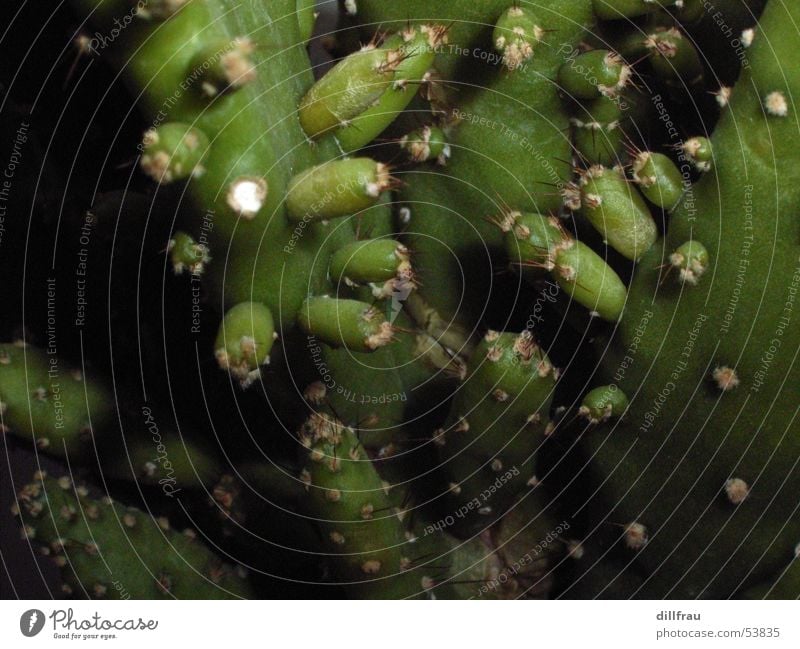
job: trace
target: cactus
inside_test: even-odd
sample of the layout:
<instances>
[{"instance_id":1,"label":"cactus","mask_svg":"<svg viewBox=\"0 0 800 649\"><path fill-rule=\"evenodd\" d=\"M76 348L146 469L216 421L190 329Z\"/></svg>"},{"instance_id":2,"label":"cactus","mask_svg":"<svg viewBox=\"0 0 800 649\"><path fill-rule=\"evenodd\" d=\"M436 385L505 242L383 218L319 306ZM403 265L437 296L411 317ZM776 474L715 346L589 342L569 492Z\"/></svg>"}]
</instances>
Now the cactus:
<instances>
[{"instance_id":1,"label":"cactus","mask_svg":"<svg viewBox=\"0 0 800 649\"><path fill-rule=\"evenodd\" d=\"M685 37L679 29L673 28L665 29L661 28L649 35L645 41L645 47L652 53L651 62L654 73L663 79L668 87L687 87L696 86L703 81L704 69L698 52L690 40Z\"/></svg>"},{"instance_id":2,"label":"cactus","mask_svg":"<svg viewBox=\"0 0 800 649\"><path fill-rule=\"evenodd\" d=\"M581 213L603 236L604 241L625 257L637 262L654 244L658 234L655 222L643 198L635 189L630 187L624 175L616 168L610 169L600 166L592 166L581 175Z\"/></svg>"},{"instance_id":3,"label":"cactus","mask_svg":"<svg viewBox=\"0 0 800 649\"><path fill-rule=\"evenodd\" d=\"M684 186L681 174L674 162L665 154L650 152L640 152L632 162L632 178L646 198L655 205L670 211L678 202L683 194Z\"/></svg>"},{"instance_id":4,"label":"cactus","mask_svg":"<svg viewBox=\"0 0 800 649\"><path fill-rule=\"evenodd\" d=\"M518 335L489 331L469 359L470 370L453 401L450 415L444 427L434 432L433 442L438 447L442 467L446 474L445 497L440 509L446 512L460 512L464 524L458 526L478 532L502 516L523 488L536 486L535 454L550 430L549 413L557 372L545 354L536 344L528 330Z\"/></svg>"},{"instance_id":5,"label":"cactus","mask_svg":"<svg viewBox=\"0 0 800 649\"><path fill-rule=\"evenodd\" d=\"M245 387L260 376L260 367L269 363L269 354L277 334L274 329L274 323L270 310L262 304L244 302L237 305L228 311L220 326L215 345L215 354L220 367L225 369Z\"/></svg>"},{"instance_id":6,"label":"cactus","mask_svg":"<svg viewBox=\"0 0 800 649\"><path fill-rule=\"evenodd\" d=\"M421 596L434 585L432 577L424 575L424 566L415 565L414 547L410 544L402 522L404 512L396 510L389 497L390 485L382 481L352 429L329 417L314 415L303 425L300 437L301 444L308 449L308 462L303 474L311 502L309 509L319 522L327 549L334 556L333 568L338 578L354 596L368 598L403 598Z\"/></svg>"},{"instance_id":7,"label":"cactus","mask_svg":"<svg viewBox=\"0 0 800 649\"><path fill-rule=\"evenodd\" d=\"M624 89L630 79L631 69L616 53L602 50L592 50L578 55L562 65L559 70L558 81L562 91L576 98L589 99L595 99L603 96L614 98Z\"/></svg>"},{"instance_id":8,"label":"cactus","mask_svg":"<svg viewBox=\"0 0 800 649\"><path fill-rule=\"evenodd\" d=\"M563 289L579 303L604 319L612 321L617 320L623 309L627 295L625 286L614 270L590 248L570 236L556 219L536 214L509 213L500 221L500 226L506 233L508 255L513 265L527 278L535 282L540 277L542 269L549 271Z\"/></svg>"},{"instance_id":9,"label":"cactus","mask_svg":"<svg viewBox=\"0 0 800 649\"><path fill-rule=\"evenodd\" d=\"M566 521L557 522L548 502L540 496L542 492L533 491L519 499L497 525L466 542L446 537L444 542L450 549L447 556L451 561L449 582L444 582L434 591L438 597L490 600L495 599L541 599L551 592L555 577L555 568L569 556L578 556L580 552L571 536L571 525Z\"/></svg>"},{"instance_id":10,"label":"cactus","mask_svg":"<svg viewBox=\"0 0 800 649\"><path fill-rule=\"evenodd\" d=\"M578 418L564 420L592 424L583 436L592 475L604 484L587 508L598 531L586 544L618 548L647 575L643 582L633 581L628 596L731 596L745 579L755 581L779 569L785 546L798 531L789 522L792 505L781 505L778 496L796 478L792 463L770 455L792 427L791 400L782 382L793 373L790 356L783 353L777 366L777 350L798 331L788 320L779 327L781 309L792 294L792 281L779 281L768 270L776 258L785 263L789 278L796 263L794 227L784 214L797 199L790 173L776 178L773 156L791 156L798 139L789 101L795 80L781 77L789 52L768 53L767 40L788 41L793 10L770 3L748 48L749 64L735 88L717 94L723 117L710 139L700 136L685 141L677 153L705 177L690 188L669 159L637 153L632 170L635 187L621 168L592 167L580 173L580 195L568 184L560 185L568 206L581 214L619 254L638 262L624 304L611 309L612 321L621 315L614 337L600 336L598 349L607 349L595 380L605 378L623 400L611 401L596 389L586 396ZM468 228L437 225L455 219L444 212L475 214L482 202L455 192L445 180L415 177L404 192L411 213L409 247L415 248L413 231L423 227L452 246L468 237ZM640 47L656 51L649 63L670 94L705 82L694 45L675 27L654 30ZM600 55L577 54L559 66L566 91L587 101L598 101L599 85L615 85L613 74L607 84L591 84L571 73L569 61L584 60L593 70L607 60ZM659 3L594 2L596 16L605 19L659 12ZM520 270L535 283L554 261L530 253L509 255ZM421 297L439 308L443 286L459 281L443 277L447 262L434 275L433 291L426 290L427 268L420 262ZM476 176L462 172L458 138L450 134L453 152L447 175L471 182ZM746 215L765 200L772 200L767 228L754 227ZM665 241L658 243L657 215L643 199L639 189L655 207L671 211ZM495 179L494 188L511 210L525 210L525 203ZM362 2L370 19L391 20L393 10ZM737 321L749 323L739 334L725 314L734 301ZM741 303L743 271L753 292L753 304ZM757 478L769 494L760 508L753 502ZM665 398L681 404L682 411L669 416L663 405ZM471 141L471 149L491 158L492 146ZM755 395L777 395L769 408L753 402ZM520 237L509 224L511 251L529 236ZM538 247L546 252L559 237L554 230ZM735 120L749 123L747 136L735 133ZM484 120L483 135L502 142L491 130ZM444 304L441 313L449 317L457 307ZM439 214L425 204L435 195ZM743 354L756 333L756 349ZM675 462L696 471L673 471ZM757 450L752 434L765 441ZM521 70L516 70L507 81L518 80ZM458 315L468 317L470 303ZM607 584L598 576L598 592Z\"/></svg>"},{"instance_id":11,"label":"cactus","mask_svg":"<svg viewBox=\"0 0 800 649\"><path fill-rule=\"evenodd\" d=\"M0 346L0 412L3 430L116 483L134 483L144 496L169 483L152 505L168 512L177 487L195 487L179 504L212 520L210 536L280 579L291 579L286 562L326 576L329 585L353 598L538 597L790 597L796 590L796 560L786 566L800 534L792 495L798 487L793 351L800 342L793 306L798 282L798 145L791 31L800 9L772 0L754 25L762 1L719 0L722 14L741 28L746 60L720 54L699 2L668 0L468 0L343 3L352 32L330 48L338 60L315 79L306 46L314 39L314 3L309 0L149 2L107 47L107 58L141 108L140 180L176 212L152 209L170 290L183 288L215 326L189 341L168 317L155 347L165 352L165 369L139 365L168 384L175 414L196 416L199 390L210 426L180 426L155 445L125 414L141 405L115 382L66 371L46 347ZM42 475L19 495L26 534L44 543L75 594L104 597L241 597L259 594L195 539L171 531L143 513ZM72 0L76 13L103 33L132 5L128 0ZM721 68L710 69L706 40Z\"/></svg>"},{"instance_id":12,"label":"cactus","mask_svg":"<svg viewBox=\"0 0 800 649\"><path fill-rule=\"evenodd\" d=\"M597 424L613 418L618 418L624 415L629 404L627 396L616 385L612 384L607 386L601 386L593 389L583 398L578 413L592 424Z\"/></svg>"},{"instance_id":13,"label":"cactus","mask_svg":"<svg viewBox=\"0 0 800 649\"><path fill-rule=\"evenodd\" d=\"M386 6L371 2L360 3L358 17L366 23L381 23L387 28L400 28L415 16L430 16L429 20L448 25L448 44L437 57L435 68L458 85L443 84L449 126L448 143L452 151L446 167L433 175L426 169L406 171L401 178L405 185L401 198L410 218L404 228L403 243L417 255L421 299L450 330L472 329L479 318L495 262L502 254L502 235L486 219L501 210L497 195L515 210L545 213L559 205L558 188L570 179L570 143L566 134L569 123L555 79L560 67L574 51L592 18L589 0L532 4L519 2L509 13L511 3L494 0L478 4L448 3L432 8L420 1ZM510 68L495 50L498 39L508 30L507 21L530 24L523 39L531 40L531 57ZM497 25L491 41L480 39L480 25ZM470 257L470 268L464 272L457 260ZM454 76L460 64L467 72L462 76Z\"/></svg>"},{"instance_id":14,"label":"cactus","mask_svg":"<svg viewBox=\"0 0 800 649\"><path fill-rule=\"evenodd\" d=\"M352 152L368 144L384 131L413 99L433 62L435 51L447 41L447 31L442 25L424 24L417 27L409 27L387 39L381 48L393 54L392 66L394 74L387 85L370 104L353 114L349 120L340 120L333 134L339 146L346 152ZM375 83L372 79L369 86L375 89Z\"/></svg>"},{"instance_id":15,"label":"cactus","mask_svg":"<svg viewBox=\"0 0 800 649\"><path fill-rule=\"evenodd\" d=\"M0 345L0 419L2 430L34 443L37 448L60 456L81 454L91 448L95 431L100 431L112 421L114 413L110 395L102 383L86 377L80 370L67 368L56 355L21 342Z\"/></svg>"},{"instance_id":16,"label":"cactus","mask_svg":"<svg viewBox=\"0 0 800 649\"><path fill-rule=\"evenodd\" d=\"M98 377L87 377L81 371L64 366L58 357L34 346L18 342L0 345L0 414L3 430L25 441L32 442L37 450L78 463L99 462L105 474L111 479L135 482L143 486L159 486L169 498L184 488L196 488L215 480L220 471L217 460L204 443L182 438L173 431L149 430L151 411L147 406L143 410L144 419L126 412L122 422L123 437L117 429L117 412L110 392Z\"/></svg>"},{"instance_id":17,"label":"cactus","mask_svg":"<svg viewBox=\"0 0 800 649\"><path fill-rule=\"evenodd\" d=\"M799 131L771 102L797 91L797 75L783 76L781 63L789 60L787 24L798 17L797 7L768 3L749 53L751 66L745 68L709 144L703 140L687 145L696 160L714 163L673 209L663 246L651 249L640 262L629 290L628 307L604 360L603 371L631 400L622 421L612 420L584 437L596 472L604 480L604 495L590 503L603 547L624 542L630 560L645 569L646 580L632 593L644 597L728 597L749 583L756 583L782 570L800 532L790 493L798 481L794 414L796 403L788 387L796 373L789 348L795 349L799 330L790 312L796 282L797 226L788 216L798 202L797 180L791 171L776 173L776 160L795 155ZM659 291L660 260L668 256L666 268L678 268L681 282L666 281ZM748 121L748 133L737 133L736 123ZM782 278L770 271L777 264L783 268Z\"/></svg>"},{"instance_id":18,"label":"cactus","mask_svg":"<svg viewBox=\"0 0 800 649\"><path fill-rule=\"evenodd\" d=\"M229 599L247 597L250 592L246 580L231 567L224 564L199 541L193 531L178 532L171 529L167 518L155 518L137 509L121 505L107 496L100 499L92 498L87 487L75 484L68 475L55 480L40 472L18 494L18 508L26 537L41 547L42 554L52 557L62 571L68 591L76 595L100 599Z\"/></svg>"}]
</instances>

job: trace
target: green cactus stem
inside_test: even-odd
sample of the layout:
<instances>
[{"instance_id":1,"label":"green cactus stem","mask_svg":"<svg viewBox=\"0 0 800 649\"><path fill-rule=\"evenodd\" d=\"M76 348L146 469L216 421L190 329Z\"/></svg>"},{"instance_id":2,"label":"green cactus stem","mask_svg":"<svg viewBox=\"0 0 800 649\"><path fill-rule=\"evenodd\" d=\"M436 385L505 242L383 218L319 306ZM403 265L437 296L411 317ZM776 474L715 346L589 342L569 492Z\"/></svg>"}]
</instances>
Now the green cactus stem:
<instances>
[{"instance_id":1,"label":"green cactus stem","mask_svg":"<svg viewBox=\"0 0 800 649\"><path fill-rule=\"evenodd\" d=\"M681 149L684 154L692 163L697 170L703 172L709 171L712 167L714 158L713 147L711 141L704 137L699 136L688 139L682 144Z\"/></svg>"},{"instance_id":2,"label":"green cactus stem","mask_svg":"<svg viewBox=\"0 0 800 649\"><path fill-rule=\"evenodd\" d=\"M324 546L330 557L332 568L338 580L353 596L361 598L411 598L423 596L433 585L433 579L425 574L424 569L414 564L416 557L402 521L403 513L396 510L389 497L389 487L378 475L354 431L337 420L322 415L312 415L300 430L300 441L307 450L306 465L303 477L307 487L307 510L316 520L322 532Z\"/></svg>"},{"instance_id":3,"label":"green cactus stem","mask_svg":"<svg viewBox=\"0 0 800 649\"><path fill-rule=\"evenodd\" d=\"M316 0L297 0L297 17L300 34L303 40L307 42L312 38L316 21L318 14L316 10Z\"/></svg>"},{"instance_id":4,"label":"green cactus stem","mask_svg":"<svg viewBox=\"0 0 800 649\"><path fill-rule=\"evenodd\" d=\"M689 284L691 286L695 286L706 271L710 262L709 252L703 244L695 240L691 240L684 243L677 247L675 251L670 255L669 260L671 267L678 270L678 278L681 283Z\"/></svg>"},{"instance_id":5,"label":"green cactus stem","mask_svg":"<svg viewBox=\"0 0 800 649\"><path fill-rule=\"evenodd\" d=\"M534 455L549 430L549 410L558 373L543 350L537 346L529 330L518 334L489 331L476 347L469 361L469 372L454 398L446 425L434 433L433 442L438 449L442 467L446 475L446 491L440 509L447 514L459 514L459 530L481 530L501 516L521 491L535 484Z\"/></svg>"},{"instance_id":6,"label":"green cactus stem","mask_svg":"<svg viewBox=\"0 0 800 649\"><path fill-rule=\"evenodd\" d=\"M517 5L509 8L497 19L492 38L495 47L502 55L503 63L510 71L514 71L534 56L536 48L542 42L545 32L535 14L529 7Z\"/></svg>"},{"instance_id":7,"label":"green cactus stem","mask_svg":"<svg viewBox=\"0 0 800 649\"><path fill-rule=\"evenodd\" d=\"M555 578L554 567L563 560L574 545L570 534L571 526L568 521L556 521L551 506L541 490L534 490L518 500L497 524L471 539L463 541L450 537L445 531L443 537L449 551L444 556L450 567L450 578L434 591L438 598L447 598L493 600L546 598L551 591Z\"/></svg>"},{"instance_id":8,"label":"green cactus stem","mask_svg":"<svg viewBox=\"0 0 800 649\"><path fill-rule=\"evenodd\" d=\"M580 157L589 164L598 165L617 165L624 156L626 142L622 124L625 115L619 98L612 98L601 95L597 98L584 101L570 120L573 127L573 145Z\"/></svg>"},{"instance_id":9,"label":"green cactus stem","mask_svg":"<svg viewBox=\"0 0 800 649\"><path fill-rule=\"evenodd\" d=\"M471 331L480 318L493 266L502 261L504 242L500 232L485 220L504 203L516 210L546 213L561 208L557 188L570 177L571 144L567 135L569 123L554 79L558 70L584 37L592 21L590 0L557 0L537 8L527 2L521 7L534 12L543 35L534 55L525 64L509 71L483 25L494 25L512 3L500 0L477 3L439 3L434 7L422 0L401 3L359 2L359 19L391 29L405 26L410 16L425 16L425 20L412 20L412 24L435 22L448 25L448 46L438 54L433 86L437 107L447 104L447 137L453 153L445 168L432 175L428 167L404 172L400 199L408 210L402 240L413 251L420 281L419 296L436 314L434 321L448 323L452 330ZM465 62L465 51L479 60Z\"/></svg>"},{"instance_id":10,"label":"green cactus stem","mask_svg":"<svg viewBox=\"0 0 800 649\"><path fill-rule=\"evenodd\" d=\"M588 503L603 548L618 547L646 578L631 597L732 597L745 585L768 580L784 569L800 535L800 521L794 511L800 476L796 462L798 453L796 384L799 372L794 353L800 343L800 326L786 309L799 284L800 223L792 217L800 200L799 167L781 162L796 157L800 139L793 107L786 116L767 111L764 100L773 93L795 97L800 91L798 75L786 75L786 62L796 57L796 25L800 18L800 5L768 1L747 56L749 61L712 136L714 163L672 211L663 247L654 247L640 260L629 289L630 300L615 337L604 349L603 377L618 384L631 401L625 417L582 437L586 451L602 481L601 495ZM680 249L682 270L687 263L713 264L695 287L663 282L665 257ZM634 534L622 534L632 520L645 529L631 528Z\"/></svg>"},{"instance_id":11,"label":"green cactus stem","mask_svg":"<svg viewBox=\"0 0 800 649\"><path fill-rule=\"evenodd\" d=\"M756 24L763 0L718 0L720 17L687 0L422 0L341 2L353 33L312 43L338 59L315 81L308 52L315 20L313 0L156 0L136 6L131 24L103 45L103 60L125 81L147 130L139 162L160 214L173 213L176 221L152 220L173 271L191 274L191 315L224 314L215 341L204 326L198 345L176 330L141 327L144 378L168 379L176 418L192 411L194 387L212 385L207 415L226 432L224 449L209 448L191 425L157 435L127 426L105 388L54 365L48 350L0 346L0 424L6 430L53 452L76 454L90 445L109 484L213 520L209 540L244 555L263 573L360 598L582 596L718 598L796 594L797 498L800 481L796 386L800 380L797 293L800 289L800 191L797 52L798 3L772 0ZM250 589L206 548L140 512L89 496L84 488L40 476L20 494L25 533L44 542L76 595L187 597L245 596ZM132 0L70 0L99 33L109 34ZM214 354L228 377L208 363L181 363L194 347ZM151 361L154 349L168 353L168 374ZM188 294L166 308L188 317ZM128 388L114 392L139 414ZM106 430L122 422L129 431L115 439ZM42 304L24 322L40 328ZM158 287L140 291L154 305ZM282 426L298 437L268 434ZM298 450L303 469L285 456ZM186 486L186 499L168 500ZM252 422L260 435L244 436Z\"/></svg>"},{"instance_id":12,"label":"green cactus stem","mask_svg":"<svg viewBox=\"0 0 800 649\"><path fill-rule=\"evenodd\" d=\"M300 229L286 217L287 187L293 176L340 155L334 141L324 138L312 143L301 127L298 106L314 82L305 46L306 30L301 36L297 13L311 9L306 1L288 0L249 3L244 9L227 0L195 0L184 4L166 20L135 20L104 52L104 58L119 69L134 96L139 97L144 119L157 129L167 123L187 124L206 135L210 144L201 164L206 173L192 178L187 190L192 206L183 213L178 227L208 247L208 253L220 263L208 265L203 275L203 288L210 306L223 312L241 302L252 301L267 305L286 328L293 325L296 313L310 288L326 290L327 258L316 264L321 247L336 247L355 238L353 230L343 228L333 235L321 224L308 222ZM109 33L128 3L121 0L72 0L84 17L90 16L99 33ZM225 74L225 63L246 73L230 80L250 79L209 97L203 83ZM230 81L224 77L221 83L210 83L217 91ZM253 47L239 57L248 39Z\"/></svg>"},{"instance_id":13,"label":"green cactus stem","mask_svg":"<svg viewBox=\"0 0 800 649\"><path fill-rule=\"evenodd\" d=\"M25 344L21 342L0 345L0 430L34 443L38 449L60 456L80 455L91 451L94 435L112 422L115 412L113 398L106 388L78 370L67 366L53 353Z\"/></svg>"},{"instance_id":14,"label":"green cactus stem","mask_svg":"<svg viewBox=\"0 0 800 649\"><path fill-rule=\"evenodd\" d=\"M645 46L652 54L650 62L654 71L667 85L678 89L687 87L691 88L701 83L704 78L704 68L698 52L693 43L681 33L679 29L678 28L661 29L647 36Z\"/></svg>"},{"instance_id":15,"label":"green cactus stem","mask_svg":"<svg viewBox=\"0 0 800 649\"><path fill-rule=\"evenodd\" d=\"M196 87L201 95L206 98L213 98L223 93L233 92L254 81L257 76L257 70L252 56L256 46L248 37L238 37L230 41L221 41L206 45L198 50L189 63L190 69L198 71L198 82Z\"/></svg>"},{"instance_id":16,"label":"green cactus stem","mask_svg":"<svg viewBox=\"0 0 800 649\"><path fill-rule=\"evenodd\" d=\"M97 499L90 497L87 487L76 485L67 475L56 480L40 472L18 494L19 512L27 538L41 546L43 554L50 556L62 572L68 592L76 596L97 599L234 599L249 597L250 590L246 580L233 568L224 564L188 530L183 533L172 530L166 518L155 518L137 509L124 506L107 497Z\"/></svg>"},{"instance_id":17,"label":"green cactus stem","mask_svg":"<svg viewBox=\"0 0 800 649\"><path fill-rule=\"evenodd\" d=\"M383 238L354 242L339 249L331 256L330 277L335 284L344 283L350 286L373 284L373 296L381 298L389 297L403 291L409 291L415 289L414 274L410 257L410 252L405 246L393 239Z\"/></svg>"},{"instance_id":18,"label":"green cactus stem","mask_svg":"<svg viewBox=\"0 0 800 649\"><path fill-rule=\"evenodd\" d=\"M174 432L142 430L130 427L122 440L104 439L99 448L104 474L113 479L129 481L145 486L160 487L168 498L185 489L209 487L220 477L221 469L216 457L202 444L197 443L187 436L181 436Z\"/></svg>"}]
</instances>

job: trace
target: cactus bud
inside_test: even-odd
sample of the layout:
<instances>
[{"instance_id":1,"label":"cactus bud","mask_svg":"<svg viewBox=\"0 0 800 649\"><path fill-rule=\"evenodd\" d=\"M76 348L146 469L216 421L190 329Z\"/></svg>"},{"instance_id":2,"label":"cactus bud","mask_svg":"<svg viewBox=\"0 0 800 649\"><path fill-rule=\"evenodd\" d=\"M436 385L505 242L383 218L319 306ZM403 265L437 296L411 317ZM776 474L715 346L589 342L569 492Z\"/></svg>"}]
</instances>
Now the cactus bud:
<instances>
[{"instance_id":1,"label":"cactus bud","mask_svg":"<svg viewBox=\"0 0 800 649\"><path fill-rule=\"evenodd\" d=\"M210 256L206 245L196 243L194 239L188 234L184 232L176 232L174 237L169 241L168 250L175 274L177 275L181 274L188 269L189 273L193 275L201 275L205 269L205 265L210 261Z\"/></svg>"},{"instance_id":2,"label":"cactus bud","mask_svg":"<svg viewBox=\"0 0 800 649\"><path fill-rule=\"evenodd\" d=\"M157 182L165 184L195 175L200 175L203 171L201 161L209 146L208 138L198 129L182 123L169 122L146 131L141 146L142 153L140 163L143 171Z\"/></svg>"},{"instance_id":3,"label":"cactus bud","mask_svg":"<svg viewBox=\"0 0 800 649\"><path fill-rule=\"evenodd\" d=\"M244 389L260 377L260 367L269 363L269 355L276 336L273 318L269 309L263 303L245 302L232 307L226 314L220 326L215 343L215 355L221 368L229 371L232 377L238 380Z\"/></svg>"},{"instance_id":4,"label":"cactus bud","mask_svg":"<svg viewBox=\"0 0 800 649\"><path fill-rule=\"evenodd\" d=\"M383 45L383 49L396 50L402 53L401 59L397 65L391 85L376 101L335 131L335 136L344 152L352 152L369 143L390 125L401 111L405 109L420 89L435 58L436 49L447 40L447 31L445 27L435 24L417 26L410 26L401 32L389 38Z\"/></svg>"},{"instance_id":5,"label":"cactus bud","mask_svg":"<svg viewBox=\"0 0 800 649\"><path fill-rule=\"evenodd\" d=\"M535 48L542 40L545 32L537 23L536 17L529 8L514 5L504 12L497 21L493 34L493 40L495 47L503 56L503 63L510 70L515 70L533 57Z\"/></svg>"},{"instance_id":6,"label":"cactus bud","mask_svg":"<svg viewBox=\"0 0 800 649\"><path fill-rule=\"evenodd\" d=\"M678 202L683 194L684 188L683 181L680 171L671 159L664 154L648 152L640 152L633 161L632 168L632 177L642 193L649 201L666 210L671 210Z\"/></svg>"},{"instance_id":7,"label":"cactus bud","mask_svg":"<svg viewBox=\"0 0 800 649\"><path fill-rule=\"evenodd\" d=\"M603 96L614 98L624 89L630 80L631 70L618 54L605 50L593 50L569 59L561 66L558 75L558 82L563 91L574 98L585 99L593 99Z\"/></svg>"},{"instance_id":8,"label":"cactus bud","mask_svg":"<svg viewBox=\"0 0 800 649\"><path fill-rule=\"evenodd\" d=\"M298 314L298 322L302 330L308 334L319 337L322 341L334 347L345 347L356 352L371 352L390 343L393 336L393 327L378 310L366 303L355 300L341 299L326 297L312 297L305 300Z\"/></svg>"},{"instance_id":9,"label":"cactus bud","mask_svg":"<svg viewBox=\"0 0 800 649\"><path fill-rule=\"evenodd\" d=\"M505 230L506 250L513 264L517 265L524 274L532 273L534 280L544 271L550 272L559 285L576 301L606 320L616 321L622 313L627 295L626 287L612 268L588 246L572 238L560 225L557 220L534 214L509 213L501 227Z\"/></svg>"},{"instance_id":10,"label":"cactus bud","mask_svg":"<svg viewBox=\"0 0 800 649\"><path fill-rule=\"evenodd\" d=\"M451 154L450 147L447 143L444 132L440 128L433 126L425 126L402 137L399 143L401 148L405 150L413 162L424 162L430 160L436 160L438 164L445 165Z\"/></svg>"},{"instance_id":11,"label":"cactus bud","mask_svg":"<svg viewBox=\"0 0 800 649\"><path fill-rule=\"evenodd\" d=\"M698 171L705 172L711 170L713 159L713 151L711 143L706 137L693 137L683 143L681 149L686 157L689 159Z\"/></svg>"},{"instance_id":12,"label":"cactus bud","mask_svg":"<svg viewBox=\"0 0 800 649\"><path fill-rule=\"evenodd\" d=\"M378 291L381 297L393 294L404 287L413 290L414 286L414 273L411 265L409 252L407 248L393 239L374 239L351 243L336 251L332 257L329 272L331 279L336 283L343 282L351 286L366 283L380 283L384 286Z\"/></svg>"},{"instance_id":13,"label":"cactus bud","mask_svg":"<svg viewBox=\"0 0 800 649\"><path fill-rule=\"evenodd\" d=\"M656 240L658 235L656 225L645 202L637 190L629 184L618 168L609 169L601 166L595 166L584 172L581 178L581 189L582 213L612 247L627 258L636 261L647 252Z\"/></svg>"},{"instance_id":14,"label":"cactus bud","mask_svg":"<svg viewBox=\"0 0 800 649\"><path fill-rule=\"evenodd\" d=\"M394 79L395 70L403 59L403 52L397 48L389 50L368 45L344 58L332 69L311 87L300 103L299 112L301 126L309 137L315 138L348 122L370 107L386 90Z\"/></svg>"},{"instance_id":15,"label":"cactus bud","mask_svg":"<svg viewBox=\"0 0 800 649\"><path fill-rule=\"evenodd\" d=\"M614 384L594 388L584 398L579 409L579 414L588 420L592 424L597 424L623 415L629 404L626 394Z\"/></svg>"},{"instance_id":16,"label":"cactus bud","mask_svg":"<svg viewBox=\"0 0 800 649\"><path fill-rule=\"evenodd\" d=\"M709 253L703 244L697 241L691 240L684 243L680 246L670 255L669 259L671 266L679 270L679 281L693 286L697 284L700 278L705 272L709 264Z\"/></svg>"},{"instance_id":17,"label":"cactus bud","mask_svg":"<svg viewBox=\"0 0 800 649\"><path fill-rule=\"evenodd\" d=\"M695 85L702 81L704 76L704 68L698 52L692 41L684 37L678 29L673 28L659 30L648 36L645 42L645 47L653 54L650 59L654 72L668 85L678 88Z\"/></svg>"},{"instance_id":18,"label":"cactus bud","mask_svg":"<svg viewBox=\"0 0 800 649\"><path fill-rule=\"evenodd\" d=\"M365 209L375 204L381 193L391 188L393 183L388 167L369 158L354 158L341 160L313 167L300 173L290 180L286 198L287 214L292 221L309 221L329 219L352 214Z\"/></svg>"}]
</instances>

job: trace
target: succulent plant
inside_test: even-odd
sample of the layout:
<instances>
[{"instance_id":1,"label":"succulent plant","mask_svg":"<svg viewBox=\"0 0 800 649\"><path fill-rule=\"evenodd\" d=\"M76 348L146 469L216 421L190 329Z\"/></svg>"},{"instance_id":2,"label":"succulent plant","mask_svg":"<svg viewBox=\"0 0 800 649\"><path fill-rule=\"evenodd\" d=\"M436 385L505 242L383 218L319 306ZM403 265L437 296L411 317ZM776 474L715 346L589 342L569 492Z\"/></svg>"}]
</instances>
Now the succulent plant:
<instances>
[{"instance_id":1,"label":"succulent plant","mask_svg":"<svg viewBox=\"0 0 800 649\"><path fill-rule=\"evenodd\" d=\"M800 7L773 0L718 0L733 42L698 2L662 0L345 1L337 37L315 33L315 5L310 0L158 0L72 0L74 15L96 33L81 40L125 84L139 111L138 179L152 200L143 221L125 197L96 245L115 250L118 229L143 225L142 250L157 237L155 263L124 257L123 268L160 267L137 278L136 295L113 293L127 336L140 336L135 361L103 365L104 345L80 345L80 373L62 367L55 343L22 329L21 342L0 346L1 429L78 470L140 509L93 497L70 477L55 481L40 473L17 496L26 535L59 563L72 594L95 597L252 597L296 576L299 597L334 591L353 598L680 597L795 597L800 481L795 352L800 346L800 326L794 313L800 272L797 94L800 81L792 66ZM162 300L158 333L139 326L139 299ZM163 512L188 517L190 532L178 535L161 522ZM336 60L313 66L308 51L323 42ZM224 566L217 552L252 570Z\"/></svg>"}]
</instances>

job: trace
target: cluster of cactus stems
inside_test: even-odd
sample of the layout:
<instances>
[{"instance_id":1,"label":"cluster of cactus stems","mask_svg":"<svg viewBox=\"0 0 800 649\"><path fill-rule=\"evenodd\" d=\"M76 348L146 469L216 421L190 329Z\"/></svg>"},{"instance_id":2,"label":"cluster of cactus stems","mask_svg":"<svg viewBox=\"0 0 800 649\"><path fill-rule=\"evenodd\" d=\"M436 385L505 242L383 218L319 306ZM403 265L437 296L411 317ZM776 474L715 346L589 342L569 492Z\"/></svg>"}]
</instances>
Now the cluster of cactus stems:
<instances>
[{"instance_id":1,"label":"cluster of cactus stems","mask_svg":"<svg viewBox=\"0 0 800 649\"><path fill-rule=\"evenodd\" d=\"M169 459L154 457L151 435L116 440L110 431L125 414L102 377L69 370L45 351L23 341L0 346L0 396L3 430L77 465L87 463L114 479L186 489L189 506L208 490L222 536L239 539L240 555L227 558L274 577L274 564L253 559L280 547L290 562L322 564L319 585L336 585L353 598L670 597L798 597L800 442L796 392L800 327L795 309L800 273L798 74L795 62L800 6L778 0L716 1L747 53L746 65L728 51L724 86L704 54L704 42L727 39L695 0L344 1L342 22L361 39L343 38L336 63L316 79L307 52L317 14L310 0L151 0L103 56L122 73L147 122L137 163L160 192L176 186L189 197L165 246L169 269L202 283L207 311L218 313L218 334L205 353L226 374L239 407L256 409L260 436L290 434L295 456L278 465L228 468L187 430L170 434ZM229 568L193 532L177 533L156 516L97 497L71 480L38 474L17 497L25 534L61 566L69 592L88 597L249 597L254 592L242 569ZM100 32L131 7L129 0L72 0L78 14ZM696 96L713 94L714 102L682 132L673 123ZM538 327L524 311L546 294L550 326ZM288 518L300 538L267 541Z\"/></svg>"}]
</instances>

